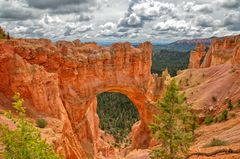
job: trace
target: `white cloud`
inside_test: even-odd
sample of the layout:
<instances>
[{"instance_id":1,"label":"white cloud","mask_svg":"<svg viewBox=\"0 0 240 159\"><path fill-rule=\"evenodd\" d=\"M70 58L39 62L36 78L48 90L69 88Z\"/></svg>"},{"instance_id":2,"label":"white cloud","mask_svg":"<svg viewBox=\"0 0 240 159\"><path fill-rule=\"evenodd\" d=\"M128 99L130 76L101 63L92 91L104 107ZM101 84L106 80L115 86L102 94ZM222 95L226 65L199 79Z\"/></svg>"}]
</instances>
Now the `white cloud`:
<instances>
[{"instance_id":1,"label":"white cloud","mask_svg":"<svg viewBox=\"0 0 240 159\"><path fill-rule=\"evenodd\" d=\"M81 33L86 32L92 30L93 30L93 25L91 24L89 25L85 25L78 27L74 30L74 33L78 33L77 32Z\"/></svg>"},{"instance_id":2,"label":"white cloud","mask_svg":"<svg viewBox=\"0 0 240 159\"><path fill-rule=\"evenodd\" d=\"M143 17L150 18L152 17L161 16L165 14L173 14L175 10L176 9L174 4L172 3L159 2L159 1L146 0L141 3L136 3L132 8L132 12L133 12L137 15Z\"/></svg>"},{"instance_id":3,"label":"white cloud","mask_svg":"<svg viewBox=\"0 0 240 159\"><path fill-rule=\"evenodd\" d=\"M196 2L185 2L187 3L183 3L183 10L187 12L199 12L203 13L208 14L213 12L213 6L210 4L196 4Z\"/></svg>"},{"instance_id":4,"label":"white cloud","mask_svg":"<svg viewBox=\"0 0 240 159\"><path fill-rule=\"evenodd\" d=\"M174 31L185 32L190 29L191 29L191 25L185 21L183 20L178 20L180 21L173 19L169 19L171 20L168 20L164 22L160 22L156 24L153 28L154 30L159 31Z\"/></svg>"},{"instance_id":5,"label":"white cloud","mask_svg":"<svg viewBox=\"0 0 240 159\"><path fill-rule=\"evenodd\" d=\"M135 26L141 24L141 20L140 17L139 17L134 13L132 13L129 17L127 21L128 25L133 26Z\"/></svg>"}]
</instances>

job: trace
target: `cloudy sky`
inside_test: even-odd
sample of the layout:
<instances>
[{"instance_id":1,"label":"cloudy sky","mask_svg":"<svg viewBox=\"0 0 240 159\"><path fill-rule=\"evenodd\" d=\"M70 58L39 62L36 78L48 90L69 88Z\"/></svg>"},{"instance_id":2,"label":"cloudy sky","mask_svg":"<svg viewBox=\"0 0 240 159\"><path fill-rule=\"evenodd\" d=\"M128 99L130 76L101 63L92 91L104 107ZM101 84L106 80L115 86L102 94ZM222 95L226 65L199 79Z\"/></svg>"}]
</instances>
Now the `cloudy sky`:
<instances>
[{"instance_id":1,"label":"cloudy sky","mask_svg":"<svg viewBox=\"0 0 240 159\"><path fill-rule=\"evenodd\" d=\"M49 38L53 40L65 39L68 40L79 39L83 41L124 41L139 42L148 40L154 42L169 42L180 39L186 39L216 36L222 36L234 34L240 34L240 0L184 0L96 0L0 0L0 25L4 27L11 35L18 37Z\"/></svg>"}]
</instances>

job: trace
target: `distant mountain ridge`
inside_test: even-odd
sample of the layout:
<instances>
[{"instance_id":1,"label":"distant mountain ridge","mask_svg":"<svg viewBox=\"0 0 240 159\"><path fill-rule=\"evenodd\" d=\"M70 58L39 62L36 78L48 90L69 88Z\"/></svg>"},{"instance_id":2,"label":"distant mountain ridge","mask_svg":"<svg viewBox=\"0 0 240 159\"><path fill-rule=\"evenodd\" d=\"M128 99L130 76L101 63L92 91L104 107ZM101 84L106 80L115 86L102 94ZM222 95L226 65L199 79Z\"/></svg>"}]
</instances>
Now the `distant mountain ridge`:
<instances>
[{"instance_id":1,"label":"distant mountain ridge","mask_svg":"<svg viewBox=\"0 0 240 159\"><path fill-rule=\"evenodd\" d=\"M188 39L178 40L170 44L194 44L201 43L210 45L211 42L214 37L210 38L206 38L196 39Z\"/></svg>"},{"instance_id":2,"label":"distant mountain ridge","mask_svg":"<svg viewBox=\"0 0 240 159\"><path fill-rule=\"evenodd\" d=\"M214 37L210 37L212 38L208 38L192 39L188 39L178 40L172 43L163 45L159 45L158 48L167 50L172 51L188 52L194 49L196 45L196 44L201 43L203 43L206 47L210 46L211 42Z\"/></svg>"}]
</instances>

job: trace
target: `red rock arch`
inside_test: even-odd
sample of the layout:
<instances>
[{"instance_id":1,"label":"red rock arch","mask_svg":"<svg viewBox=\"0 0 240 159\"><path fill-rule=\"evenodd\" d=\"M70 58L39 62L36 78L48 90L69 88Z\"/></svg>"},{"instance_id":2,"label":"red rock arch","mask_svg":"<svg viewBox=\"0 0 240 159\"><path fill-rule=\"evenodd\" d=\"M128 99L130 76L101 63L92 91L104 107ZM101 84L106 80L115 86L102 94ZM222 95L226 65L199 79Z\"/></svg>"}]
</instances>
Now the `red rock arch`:
<instances>
[{"instance_id":1,"label":"red rock arch","mask_svg":"<svg viewBox=\"0 0 240 159\"><path fill-rule=\"evenodd\" d=\"M156 99L160 96L168 78L167 73L162 79L156 75L151 75L152 51L152 45L148 42L141 44L136 48L132 47L129 43L114 44L110 47L102 47L92 43L83 44L78 41L71 42L61 41L54 43L48 40L42 39L37 40L31 39L19 39L17 40L4 40L0 41L0 75L1 79L0 88L1 97L0 104L5 105L9 104L9 100L14 91L19 91L26 100L26 105L33 112L37 112L49 117L59 119L63 124L59 131L62 135L60 140L55 143L56 147L64 151L66 158L85 158L91 156L97 156L102 146L99 140L98 117L96 113L96 95L102 92L119 92L128 96L137 108L141 119L140 123L133 128L133 148L145 148L149 146L150 140L150 132L147 125L152 121L152 114L155 112L153 104Z\"/></svg>"}]
</instances>

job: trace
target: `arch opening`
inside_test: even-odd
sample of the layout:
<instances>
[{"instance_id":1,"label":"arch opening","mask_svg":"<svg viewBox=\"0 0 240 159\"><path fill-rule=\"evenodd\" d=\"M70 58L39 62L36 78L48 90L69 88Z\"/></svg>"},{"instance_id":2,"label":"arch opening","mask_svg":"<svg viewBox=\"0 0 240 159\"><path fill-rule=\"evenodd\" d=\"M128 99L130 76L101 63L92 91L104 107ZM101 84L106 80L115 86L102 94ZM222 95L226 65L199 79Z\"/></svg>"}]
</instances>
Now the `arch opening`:
<instances>
[{"instance_id":1,"label":"arch opening","mask_svg":"<svg viewBox=\"0 0 240 159\"><path fill-rule=\"evenodd\" d=\"M136 107L129 98L125 95L121 93L113 92L104 92L97 95L97 113L99 117L100 121L99 122L99 128L108 134L109 134L114 137L113 145L117 147L124 146L124 147L129 146L132 144L132 138L131 134L132 130L132 126L138 121L140 120L139 112L138 111Z\"/></svg>"}]
</instances>

